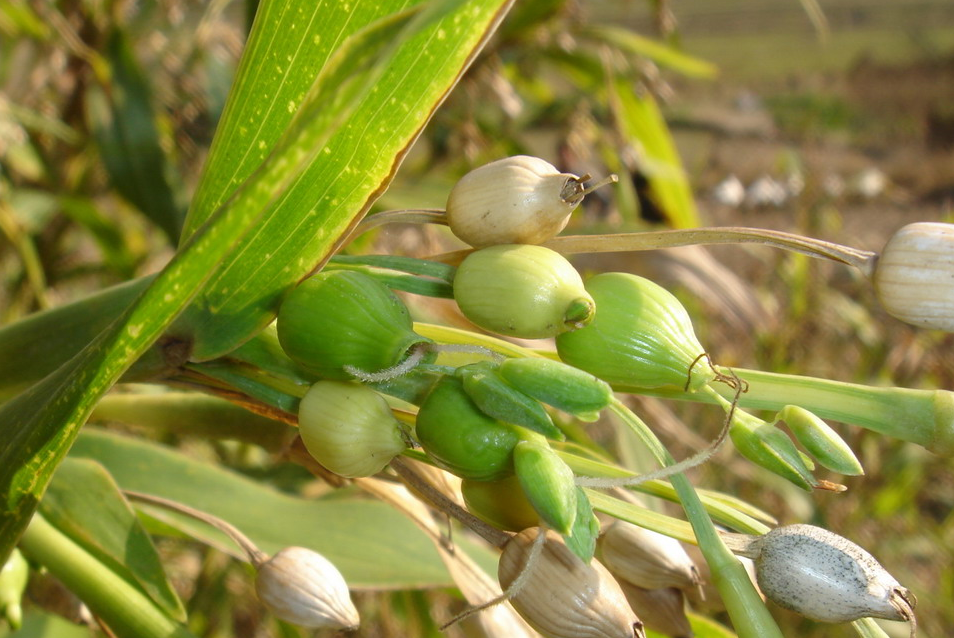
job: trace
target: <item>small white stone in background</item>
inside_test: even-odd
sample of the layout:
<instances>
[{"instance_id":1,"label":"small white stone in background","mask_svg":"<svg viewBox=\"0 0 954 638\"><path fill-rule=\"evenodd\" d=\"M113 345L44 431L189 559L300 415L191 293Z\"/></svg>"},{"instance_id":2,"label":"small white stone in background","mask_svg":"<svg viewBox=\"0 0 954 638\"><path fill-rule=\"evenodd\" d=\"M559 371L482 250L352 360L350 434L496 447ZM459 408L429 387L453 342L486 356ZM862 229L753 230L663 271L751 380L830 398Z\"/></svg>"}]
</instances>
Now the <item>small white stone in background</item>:
<instances>
[{"instance_id":1,"label":"small white stone in background","mask_svg":"<svg viewBox=\"0 0 954 638\"><path fill-rule=\"evenodd\" d=\"M713 199L720 204L729 207L736 208L741 205L745 197L745 190L744 186L737 176L733 174L727 177L720 182L713 188L712 195Z\"/></svg>"},{"instance_id":2,"label":"small white stone in background","mask_svg":"<svg viewBox=\"0 0 954 638\"><path fill-rule=\"evenodd\" d=\"M745 195L745 201L746 205L753 208L778 207L784 204L788 197L785 187L773 178L767 175L763 175L749 185Z\"/></svg>"}]
</instances>

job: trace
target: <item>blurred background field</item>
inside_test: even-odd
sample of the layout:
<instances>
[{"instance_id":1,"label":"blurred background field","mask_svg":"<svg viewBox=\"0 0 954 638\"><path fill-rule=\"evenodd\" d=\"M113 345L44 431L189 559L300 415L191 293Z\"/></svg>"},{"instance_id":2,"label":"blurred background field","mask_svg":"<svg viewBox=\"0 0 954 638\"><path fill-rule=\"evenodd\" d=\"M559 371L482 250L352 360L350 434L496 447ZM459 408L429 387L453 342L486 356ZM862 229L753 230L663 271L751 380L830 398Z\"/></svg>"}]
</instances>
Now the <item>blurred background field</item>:
<instances>
[{"instance_id":1,"label":"blurred background field","mask_svg":"<svg viewBox=\"0 0 954 638\"><path fill-rule=\"evenodd\" d=\"M903 224L915 221L954 221L954 4L947 0L802 0L714 0L674 3L663 0L519 1L498 35L435 117L378 208L441 207L454 179L475 164L510 153L531 152L577 172L618 172L627 180L576 215L568 232L584 233L696 224L754 226L792 231L875 251ZM254 2L0 2L0 323L154 270L172 255L175 234L215 130ZM719 363L882 385L954 390L954 336L909 328L881 312L864 278L845 268L763 248L745 246L578 258L582 270L624 269L649 276L672 288L692 311L701 340ZM954 466L950 460L865 431L838 427L860 457L868 475L844 480L845 494L804 493L726 451L691 476L696 484L732 493L774 514L782 523L811 522L836 531L868 549L918 597L919 636L941 638L954 629ZM189 599L191 627L200 636L304 636L261 619L235 566L214 553L172 540L163 545ZM365 624L361 636L438 636L428 610L460 603L448 592L359 594ZM704 446L721 425L718 414L695 406L640 399L638 404L678 459ZM303 489L302 476L262 452L165 435L162 440L286 489ZM457 246L441 228L388 228L361 246L422 256ZM820 625L776 609L786 635L810 638L853 636L851 628ZM621 27L665 49L662 53L641 41L612 41L604 26ZM459 322L447 307L419 305L421 316ZM891 636L907 636L907 626L884 623ZM601 441L627 451L606 427Z\"/></svg>"}]
</instances>

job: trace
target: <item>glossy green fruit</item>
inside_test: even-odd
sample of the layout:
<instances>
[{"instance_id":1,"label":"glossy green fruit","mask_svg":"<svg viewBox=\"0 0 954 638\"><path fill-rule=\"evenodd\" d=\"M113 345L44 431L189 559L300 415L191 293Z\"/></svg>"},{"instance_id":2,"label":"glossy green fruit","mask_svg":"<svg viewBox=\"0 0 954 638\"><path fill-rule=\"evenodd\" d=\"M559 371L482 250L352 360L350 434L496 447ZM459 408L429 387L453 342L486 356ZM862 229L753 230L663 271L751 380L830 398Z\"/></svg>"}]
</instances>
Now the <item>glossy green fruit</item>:
<instances>
[{"instance_id":1,"label":"glossy green fruit","mask_svg":"<svg viewBox=\"0 0 954 638\"><path fill-rule=\"evenodd\" d=\"M506 478L495 481L477 481L466 479L461 482L461 492L468 510L483 520L501 529L511 531L519 531L540 524L540 518L524 493L517 476L512 475Z\"/></svg>"},{"instance_id":2,"label":"glossy green fruit","mask_svg":"<svg viewBox=\"0 0 954 638\"><path fill-rule=\"evenodd\" d=\"M716 375L707 358L702 356L705 351L696 337L688 314L679 301L668 291L648 279L625 273L603 273L590 279L585 285L599 308L594 322L579 330L559 335L556 341L559 355L564 362L591 373L607 382L647 388L671 386L696 390L714 379Z\"/></svg>"},{"instance_id":3,"label":"glossy green fruit","mask_svg":"<svg viewBox=\"0 0 954 638\"><path fill-rule=\"evenodd\" d=\"M359 272L338 270L321 272L303 282L288 294L282 304L277 317L277 334L285 354L310 371L329 379L351 379L352 375L345 371L345 366L351 366L364 372L371 373L393 367L403 361L412 347L431 341L413 332L411 315L400 299L383 284Z\"/></svg>"},{"instance_id":4,"label":"glossy green fruit","mask_svg":"<svg viewBox=\"0 0 954 638\"><path fill-rule=\"evenodd\" d=\"M542 246L526 245L497 245L472 252L459 266L454 279L454 296L463 314L481 328L501 335L523 338L546 338L571 330L579 329L591 321L595 312L593 300L585 290L580 276L570 263L558 253Z\"/></svg>"},{"instance_id":5,"label":"glossy green fruit","mask_svg":"<svg viewBox=\"0 0 954 638\"><path fill-rule=\"evenodd\" d=\"M348 478L367 477L377 473L406 448L399 423L394 417L385 399L369 387L352 382L326 380L315 383L301 400L299 410L299 433L309 453L325 467L335 473Z\"/></svg>"},{"instance_id":6,"label":"glossy green fruit","mask_svg":"<svg viewBox=\"0 0 954 638\"><path fill-rule=\"evenodd\" d=\"M435 386L420 407L415 430L418 441L431 458L440 466L461 478L479 480L498 480L513 473L513 450L521 437L516 427L496 420L483 413L471 400L464 391L461 381L453 377L444 377Z\"/></svg>"}]
</instances>

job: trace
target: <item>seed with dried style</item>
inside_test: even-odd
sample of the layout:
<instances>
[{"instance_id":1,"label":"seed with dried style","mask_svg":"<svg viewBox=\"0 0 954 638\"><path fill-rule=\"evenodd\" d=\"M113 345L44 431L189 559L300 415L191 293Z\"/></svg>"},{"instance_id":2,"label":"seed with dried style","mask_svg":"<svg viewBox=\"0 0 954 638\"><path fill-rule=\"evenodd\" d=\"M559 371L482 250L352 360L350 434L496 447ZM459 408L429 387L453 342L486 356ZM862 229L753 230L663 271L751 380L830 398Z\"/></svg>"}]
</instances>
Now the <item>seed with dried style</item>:
<instances>
[{"instance_id":1,"label":"seed with dried style","mask_svg":"<svg viewBox=\"0 0 954 638\"><path fill-rule=\"evenodd\" d=\"M540 158L521 155L501 159L476 168L462 177L451 190L446 206L448 225L457 237L476 248L499 244L540 244L558 234L566 225L570 215L583 198L582 180L575 175L558 171L554 166Z\"/></svg>"},{"instance_id":2,"label":"seed with dried style","mask_svg":"<svg viewBox=\"0 0 954 638\"><path fill-rule=\"evenodd\" d=\"M873 556L856 544L825 529L809 525L798 524L775 528L752 542L745 554L754 559L759 587L766 596L781 606L815 620L827 622L846 622L866 617L914 622L915 597L884 569Z\"/></svg>"},{"instance_id":3,"label":"seed with dried style","mask_svg":"<svg viewBox=\"0 0 954 638\"><path fill-rule=\"evenodd\" d=\"M700 577L697 567L680 542L675 539L624 521L616 521L608 527L599 540L600 558L615 576L646 589L657 589L669 587L691 590L699 585Z\"/></svg>"},{"instance_id":4,"label":"seed with dried style","mask_svg":"<svg viewBox=\"0 0 954 638\"><path fill-rule=\"evenodd\" d=\"M347 585L342 575L333 564L317 552L301 547L289 547L281 550L259 566L255 584L257 595L264 605L281 620L306 628L356 629L359 624L359 616L350 598Z\"/></svg>"},{"instance_id":5,"label":"seed with dried style","mask_svg":"<svg viewBox=\"0 0 954 638\"><path fill-rule=\"evenodd\" d=\"M509 601L524 619L540 633L550 638L645 638L642 623L630 608L619 585L606 568L595 560L585 563L570 550L555 532L547 531L543 547L536 561L527 565L534 541L543 530L537 526L523 531L512 538L505 546L498 565L498 578L505 591L526 570L524 583Z\"/></svg>"}]
</instances>

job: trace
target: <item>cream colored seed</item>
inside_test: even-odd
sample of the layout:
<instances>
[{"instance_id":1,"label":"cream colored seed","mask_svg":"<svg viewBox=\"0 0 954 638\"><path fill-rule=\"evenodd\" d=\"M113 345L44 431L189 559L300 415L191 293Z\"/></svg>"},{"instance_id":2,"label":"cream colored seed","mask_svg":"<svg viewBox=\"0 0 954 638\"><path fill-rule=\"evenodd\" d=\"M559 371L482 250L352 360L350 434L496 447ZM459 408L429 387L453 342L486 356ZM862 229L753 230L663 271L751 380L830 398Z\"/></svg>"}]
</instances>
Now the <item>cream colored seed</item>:
<instances>
[{"instance_id":1,"label":"cream colored seed","mask_svg":"<svg viewBox=\"0 0 954 638\"><path fill-rule=\"evenodd\" d=\"M544 546L536 561L528 566L527 559L535 539L542 529L535 527L523 531L511 539L504 548L498 566L498 578L504 591L519 577L526 579L510 599L513 606L524 619L540 633L550 638L646 638L641 622L630 608L619 585L606 568L594 559L588 565L569 550L556 533L548 530Z\"/></svg>"}]
</instances>

